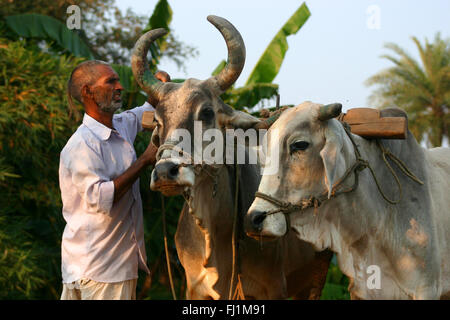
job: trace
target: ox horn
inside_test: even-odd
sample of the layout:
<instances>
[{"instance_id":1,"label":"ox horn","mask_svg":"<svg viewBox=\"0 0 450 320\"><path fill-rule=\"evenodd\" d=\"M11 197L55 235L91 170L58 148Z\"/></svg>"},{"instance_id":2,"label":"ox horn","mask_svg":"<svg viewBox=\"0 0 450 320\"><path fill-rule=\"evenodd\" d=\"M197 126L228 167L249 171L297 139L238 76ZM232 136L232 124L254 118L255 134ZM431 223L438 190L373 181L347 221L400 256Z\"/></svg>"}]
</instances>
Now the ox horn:
<instances>
[{"instance_id":1,"label":"ox horn","mask_svg":"<svg viewBox=\"0 0 450 320\"><path fill-rule=\"evenodd\" d=\"M341 112L342 108L342 104L338 103L334 103L332 104L324 105L320 106L319 111L318 119L322 121L328 120L337 117Z\"/></svg>"},{"instance_id":2,"label":"ox horn","mask_svg":"<svg viewBox=\"0 0 450 320\"><path fill-rule=\"evenodd\" d=\"M165 84L155 78L149 68L147 60L147 52L152 42L168 33L165 29L159 28L147 32L138 39L134 47L131 63L133 74L140 87L148 94L150 103L156 107L160 99L160 89Z\"/></svg>"},{"instance_id":3,"label":"ox horn","mask_svg":"<svg viewBox=\"0 0 450 320\"><path fill-rule=\"evenodd\" d=\"M218 74L208 80L214 82L214 88L222 93L232 85L236 81L244 67L246 52L244 42L240 34L234 26L230 22L223 18L212 15L208 15L207 20L217 28L224 38L228 49L228 62L225 68Z\"/></svg>"}]
</instances>

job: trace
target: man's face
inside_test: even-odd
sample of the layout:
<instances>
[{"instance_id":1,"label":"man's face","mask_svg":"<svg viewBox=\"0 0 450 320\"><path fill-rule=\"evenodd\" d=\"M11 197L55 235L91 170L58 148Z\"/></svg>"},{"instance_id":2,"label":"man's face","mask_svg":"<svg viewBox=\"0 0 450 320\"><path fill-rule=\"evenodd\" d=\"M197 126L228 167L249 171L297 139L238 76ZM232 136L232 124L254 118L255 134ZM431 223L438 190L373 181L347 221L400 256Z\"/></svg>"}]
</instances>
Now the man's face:
<instances>
[{"instance_id":1,"label":"man's face","mask_svg":"<svg viewBox=\"0 0 450 320\"><path fill-rule=\"evenodd\" d=\"M96 67L100 77L92 87L93 96L94 100L101 110L109 113L113 113L122 106L121 91L122 93L123 88L120 83L119 77L115 71L111 67L104 65L99 65Z\"/></svg>"}]
</instances>

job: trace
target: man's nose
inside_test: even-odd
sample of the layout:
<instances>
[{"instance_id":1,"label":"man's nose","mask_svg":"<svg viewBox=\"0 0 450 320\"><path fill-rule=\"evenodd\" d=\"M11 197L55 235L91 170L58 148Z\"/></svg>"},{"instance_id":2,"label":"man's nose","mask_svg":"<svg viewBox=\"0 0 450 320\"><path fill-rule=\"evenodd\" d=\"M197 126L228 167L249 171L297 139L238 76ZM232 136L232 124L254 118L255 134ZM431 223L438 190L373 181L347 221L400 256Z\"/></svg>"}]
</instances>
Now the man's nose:
<instances>
[{"instance_id":1,"label":"man's nose","mask_svg":"<svg viewBox=\"0 0 450 320\"><path fill-rule=\"evenodd\" d=\"M122 92L124 89L120 82L121 81L117 81L115 88L115 90L120 90Z\"/></svg>"},{"instance_id":2,"label":"man's nose","mask_svg":"<svg viewBox=\"0 0 450 320\"><path fill-rule=\"evenodd\" d=\"M161 161L163 162L159 162L155 165L154 172L154 180L174 180L178 177L179 171L179 165L170 161Z\"/></svg>"}]
</instances>

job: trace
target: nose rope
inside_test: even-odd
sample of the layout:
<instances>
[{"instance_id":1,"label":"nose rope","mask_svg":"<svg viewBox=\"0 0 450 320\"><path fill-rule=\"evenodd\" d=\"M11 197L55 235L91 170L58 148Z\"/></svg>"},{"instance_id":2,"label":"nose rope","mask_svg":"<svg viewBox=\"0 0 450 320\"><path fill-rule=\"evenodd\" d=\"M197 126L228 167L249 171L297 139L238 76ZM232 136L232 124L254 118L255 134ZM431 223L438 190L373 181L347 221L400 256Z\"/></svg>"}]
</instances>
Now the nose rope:
<instances>
[{"instance_id":1,"label":"nose rope","mask_svg":"<svg viewBox=\"0 0 450 320\"><path fill-rule=\"evenodd\" d=\"M182 158L184 160L177 166L182 167L186 167L191 166L193 169L196 176L203 172L207 174L214 182L213 187L213 198L216 196L218 183L217 178L218 174L216 169L220 169L221 165L209 164L203 161L200 163L196 164L191 154L186 152L181 148L177 146L179 142L177 141L168 140L158 148L156 155L156 160L159 161L161 160L161 157L164 151L168 150L178 152L178 158ZM207 167L215 169L215 172L210 172Z\"/></svg>"},{"instance_id":2,"label":"nose rope","mask_svg":"<svg viewBox=\"0 0 450 320\"><path fill-rule=\"evenodd\" d=\"M400 202L402 198L402 189L400 181L396 173L388 162L386 157L390 158L404 174L412 180L421 185L425 184L419 178L410 171L406 164L384 147L378 139L376 142L381 151L383 160L396 182L399 190L399 198L396 200L389 199L383 191L375 173L369 162L362 157L358 147L351 134L348 124L340 121L351 142L354 147L356 161L332 187L331 195L328 198L328 192L325 191L317 197L312 196L300 199L299 203L295 204L288 202L281 201L267 194L257 191L254 198L260 198L276 206L276 208L265 213L264 216L271 215L280 212L284 214L286 220L286 224L290 226L289 214L296 211L302 211L313 207L315 215L319 206L325 201L344 193L348 193L356 189L359 183L359 172L368 167L373 178L378 190L385 201L394 205ZM350 175L353 171L355 177L354 184L349 188L342 190L337 190ZM286 234L290 231L287 227Z\"/></svg>"}]
</instances>

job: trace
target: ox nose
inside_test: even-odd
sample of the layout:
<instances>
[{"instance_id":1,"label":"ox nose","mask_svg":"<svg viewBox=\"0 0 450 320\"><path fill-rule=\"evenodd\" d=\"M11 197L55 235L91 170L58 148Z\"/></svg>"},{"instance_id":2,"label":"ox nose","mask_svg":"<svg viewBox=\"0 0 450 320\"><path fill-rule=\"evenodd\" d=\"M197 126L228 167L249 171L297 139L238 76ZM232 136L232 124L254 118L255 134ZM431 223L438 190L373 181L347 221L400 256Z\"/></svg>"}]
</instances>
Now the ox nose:
<instances>
[{"instance_id":1,"label":"ox nose","mask_svg":"<svg viewBox=\"0 0 450 320\"><path fill-rule=\"evenodd\" d=\"M155 180L175 180L177 177L179 173L179 165L170 161L165 161L156 164L154 170L154 175Z\"/></svg>"},{"instance_id":2,"label":"ox nose","mask_svg":"<svg viewBox=\"0 0 450 320\"><path fill-rule=\"evenodd\" d=\"M266 216L266 212L257 210L252 210L249 214L251 224L251 228L253 231L260 232L262 229L263 222Z\"/></svg>"}]
</instances>

